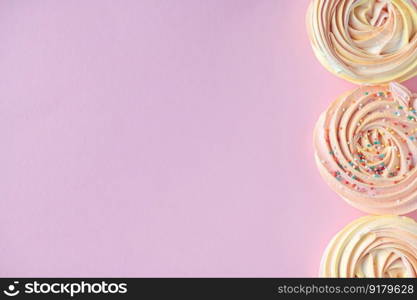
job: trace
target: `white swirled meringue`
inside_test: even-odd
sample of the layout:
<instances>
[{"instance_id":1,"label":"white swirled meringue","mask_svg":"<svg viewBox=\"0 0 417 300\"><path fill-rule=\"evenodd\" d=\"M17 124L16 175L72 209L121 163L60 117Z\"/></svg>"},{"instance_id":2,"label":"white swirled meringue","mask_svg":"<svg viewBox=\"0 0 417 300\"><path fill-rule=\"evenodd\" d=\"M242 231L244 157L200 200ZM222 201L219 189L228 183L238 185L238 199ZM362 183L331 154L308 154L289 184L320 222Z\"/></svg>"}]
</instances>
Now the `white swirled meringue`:
<instances>
[{"instance_id":1,"label":"white swirled meringue","mask_svg":"<svg viewBox=\"0 0 417 300\"><path fill-rule=\"evenodd\" d=\"M386 83L392 81L403 81L417 75L417 0L312 0L307 15L307 24L309 36L316 56L327 69L338 76L355 83Z\"/></svg>"},{"instance_id":2,"label":"white swirled meringue","mask_svg":"<svg viewBox=\"0 0 417 300\"><path fill-rule=\"evenodd\" d=\"M413 220L406 217L392 216L367 216L358 219L347 226L336 235L331 241L326 249L321 262L320 273L320 277L363 278L413 278L417 277L417 223Z\"/></svg>"},{"instance_id":3,"label":"white swirled meringue","mask_svg":"<svg viewBox=\"0 0 417 300\"><path fill-rule=\"evenodd\" d=\"M363 86L344 94L331 104L329 108L321 115L316 125L314 135L314 142L316 163L323 178L338 194L353 206L363 211L374 214L404 214L417 209L417 123L416 96L403 86L397 83L392 83L388 85Z\"/></svg>"}]
</instances>

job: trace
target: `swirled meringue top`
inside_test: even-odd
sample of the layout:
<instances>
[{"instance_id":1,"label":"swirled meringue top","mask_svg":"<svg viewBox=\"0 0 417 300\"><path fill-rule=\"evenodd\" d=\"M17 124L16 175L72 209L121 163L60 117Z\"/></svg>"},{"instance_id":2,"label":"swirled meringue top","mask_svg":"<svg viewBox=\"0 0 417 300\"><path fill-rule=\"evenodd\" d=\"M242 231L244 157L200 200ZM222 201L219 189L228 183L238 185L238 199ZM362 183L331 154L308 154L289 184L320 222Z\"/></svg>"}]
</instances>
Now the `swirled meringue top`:
<instances>
[{"instance_id":1,"label":"swirled meringue top","mask_svg":"<svg viewBox=\"0 0 417 300\"><path fill-rule=\"evenodd\" d=\"M408 89L396 82L389 85L363 86L345 94L332 103L328 109L321 115L316 125L314 136L315 156L317 165L322 176L329 185L351 205L366 212L376 214L404 214L417 209L417 111L415 106L416 98Z\"/></svg>"},{"instance_id":2,"label":"swirled meringue top","mask_svg":"<svg viewBox=\"0 0 417 300\"><path fill-rule=\"evenodd\" d=\"M333 238L326 249L321 262L320 277L375 278L413 278L417 277L417 223L413 220L406 217L392 216L367 216L356 220L347 226Z\"/></svg>"},{"instance_id":3,"label":"swirled meringue top","mask_svg":"<svg viewBox=\"0 0 417 300\"><path fill-rule=\"evenodd\" d=\"M307 15L307 24L309 36L316 56L327 69L335 74L352 82L359 83L386 83L392 81L403 81L417 75L417 0L312 0Z\"/></svg>"}]
</instances>

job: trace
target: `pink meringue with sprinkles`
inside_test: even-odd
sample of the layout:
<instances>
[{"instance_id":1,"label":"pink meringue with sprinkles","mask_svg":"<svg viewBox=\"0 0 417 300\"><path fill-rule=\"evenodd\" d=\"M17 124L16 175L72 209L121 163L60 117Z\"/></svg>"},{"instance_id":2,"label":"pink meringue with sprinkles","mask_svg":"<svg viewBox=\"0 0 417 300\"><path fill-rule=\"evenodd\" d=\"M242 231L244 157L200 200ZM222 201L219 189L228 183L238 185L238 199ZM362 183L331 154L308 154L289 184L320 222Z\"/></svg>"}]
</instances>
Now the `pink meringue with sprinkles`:
<instances>
[{"instance_id":1,"label":"pink meringue with sprinkles","mask_svg":"<svg viewBox=\"0 0 417 300\"><path fill-rule=\"evenodd\" d=\"M386 85L362 86L339 97L320 117L316 125L314 133L315 160L321 175L330 187L351 205L365 212L375 214L405 214L417 209L417 96L402 85L397 83L391 83Z\"/></svg>"}]
</instances>

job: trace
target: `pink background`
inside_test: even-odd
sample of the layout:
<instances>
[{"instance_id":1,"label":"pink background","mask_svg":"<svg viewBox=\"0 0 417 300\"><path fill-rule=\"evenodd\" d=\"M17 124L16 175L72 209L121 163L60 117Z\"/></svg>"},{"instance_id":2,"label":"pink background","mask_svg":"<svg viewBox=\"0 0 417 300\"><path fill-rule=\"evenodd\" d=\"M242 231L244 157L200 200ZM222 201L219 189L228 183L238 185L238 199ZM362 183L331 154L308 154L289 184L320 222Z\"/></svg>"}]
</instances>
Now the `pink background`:
<instances>
[{"instance_id":1,"label":"pink background","mask_svg":"<svg viewBox=\"0 0 417 300\"><path fill-rule=\"evenodd\" d=\"M306 34L304 18L308 1L268 0L176 0L132 0L22 1L2 0L0 6L0 276L316 276L322 251L333 234L362 213L352 208L331 191L320 178L313 161L312 132L315 121L330 101L353 85L335 77L323 69L312 54ZM407 85L417 91L417 79Z\"/></svg>"}]
</instances>

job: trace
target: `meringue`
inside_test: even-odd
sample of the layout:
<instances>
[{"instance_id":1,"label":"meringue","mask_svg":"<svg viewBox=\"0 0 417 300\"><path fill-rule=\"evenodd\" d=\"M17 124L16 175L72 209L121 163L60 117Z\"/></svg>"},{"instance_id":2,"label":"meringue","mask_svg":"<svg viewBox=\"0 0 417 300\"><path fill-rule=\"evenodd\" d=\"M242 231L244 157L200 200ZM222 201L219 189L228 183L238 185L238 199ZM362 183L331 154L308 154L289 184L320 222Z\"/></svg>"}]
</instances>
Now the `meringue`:
<instances>
[{"instance_id":1,"label":"meringue","mask_svg":"<svg viewBox=\"0 0 417 300\"><path fill-rule=\"evenodd\" d=\"M307 13L307 22L308 32L315 55L324 67L336 75L355 83L367 83L374 84L387 83L391 81L403 81L417 75L417 0L312 0Z\"/></svg>"},{"instance_id":2,"label":"meringue","mask_svg":"<svg viewBox=\"0 0 417 300\"><path fill-rule=\"evenodd\" d=\"M417 209L417 125L416 94L412 94L406 87L397 83L391 83L387 85L362 86L341 96L320 116L314 131L314 137L315 159L320 173L325 181L335 191L351 205L365 212L375 214L405 214Z\"/></svg>"},{"instance_id":3,"label":"meringue","mask_svg":"<svg viewBox=\"0 0 417 300\"><path fill-rule=\"evenodd\" d=\"M368 216L357 219L347 226L336 235L331 241L327 247L322 258L320 269L320 277L361 278L413 278L417 277L417 223L410 218L395 216Z\"/></svg>"}]
</instances>

